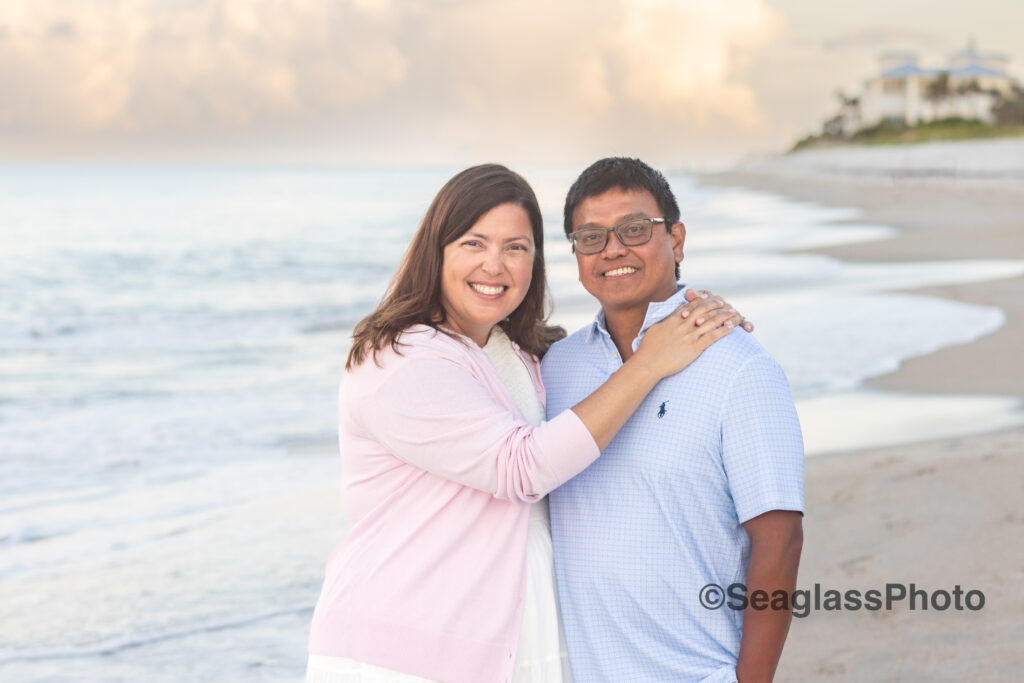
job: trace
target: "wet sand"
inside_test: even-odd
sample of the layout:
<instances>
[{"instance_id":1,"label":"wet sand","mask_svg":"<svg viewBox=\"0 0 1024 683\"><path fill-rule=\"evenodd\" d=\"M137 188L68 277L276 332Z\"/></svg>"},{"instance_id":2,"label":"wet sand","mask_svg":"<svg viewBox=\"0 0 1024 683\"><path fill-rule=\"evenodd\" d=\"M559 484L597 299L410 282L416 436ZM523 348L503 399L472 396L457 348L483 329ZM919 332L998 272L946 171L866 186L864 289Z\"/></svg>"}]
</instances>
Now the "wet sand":
<instances>
[{"instance_id":1,"label":"wet sand","mask_svg":"<svg viewBox=\"0 0 1024 683\"><path fill-rule=\"evenodd\" d=\"M803 589L885 590L888 583L912 584L927 591L980 590L986 601L982 609L909 610L909 600L895 601L891 610L812 611L807 617L794 620L776 681L914 681L1018 680L1024 660L1024 454L1024 427L988 434L930 441L924 433L919 443L813 457L807 460L805 541L798 586ZM1012 178L960 179L909 174L814 172L769 162L737 172L704 176L704 183L770 190L800 200L863 209L859 222L888 224L901 230L893 239L814 250L843 260L892 261L979 259L1024 259L1024 182ZM1024 392L1024 277L986 282L915 289L916 293L999 307L1007 314L1007 324L991 335L904 362L896 372L870 380L868 386L884 390L915 393L998 395L1020 397Z\"/></svg>"}]
</instances>

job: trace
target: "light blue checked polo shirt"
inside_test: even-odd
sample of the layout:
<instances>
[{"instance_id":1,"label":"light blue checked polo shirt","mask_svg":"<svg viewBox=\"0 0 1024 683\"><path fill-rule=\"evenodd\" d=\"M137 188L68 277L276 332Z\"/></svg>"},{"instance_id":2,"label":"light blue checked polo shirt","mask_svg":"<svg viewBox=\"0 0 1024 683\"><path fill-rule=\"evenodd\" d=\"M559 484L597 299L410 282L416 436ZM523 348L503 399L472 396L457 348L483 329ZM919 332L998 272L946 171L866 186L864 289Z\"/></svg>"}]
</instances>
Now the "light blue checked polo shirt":
<instances>
[{"instance_id":1,"label":"light blue checked polo shirt","mask_svg":"<svg viewBox=\"0 0 1024 683\"><path fill-rule=\"evenodd\" d=\"M751 544L741 523L770 510L803 510L803 444L797 416L785 374L752 335L738 329L712 345L690 367L658 384L594 464L549 495L557 582L575 683L734 682L743 614L726 607L705 610L698 597L701 587L713 583L723 587L745 580ZM549 417L571 407L598 388L621 364L601 312L593 323L554 345L542 361ZM668 301L650 303L635 349L646 330L685 302L683 287Z\"/></svg>"}]
</instances>

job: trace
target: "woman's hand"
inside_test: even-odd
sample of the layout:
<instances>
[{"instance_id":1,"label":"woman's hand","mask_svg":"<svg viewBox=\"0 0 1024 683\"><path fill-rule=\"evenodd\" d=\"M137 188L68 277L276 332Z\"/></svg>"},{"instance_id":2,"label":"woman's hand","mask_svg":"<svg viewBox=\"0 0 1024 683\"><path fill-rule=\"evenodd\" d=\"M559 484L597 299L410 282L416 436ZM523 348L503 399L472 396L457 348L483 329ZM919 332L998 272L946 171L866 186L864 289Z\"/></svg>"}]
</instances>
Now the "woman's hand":
<instances>
[{"instance_id":1,"label":"woman's hand","mask_svg":"<svg viewBox=\"0 0 1024 683\"><path fill-rule=\"evenodd\" d=\"M688 302L694 302L703 299L708 299L712 298L716 299L727 308L733 309L723 298L715 296L708 290L701 290L695 291L688 288L684 295ZM739 321L734 320L734 324L738 325L748 332L753 332L754 328L754 324L738 313Z\"/></svg>"},{"instance_id":2,"label":"woman's hand","mask_svg":"<svg viewBox=\"0 0 1024 683\"><path fill-rule=\"evenodd\" d=\"M685 368L715 341L730 333L743 322L743 318L720 298L688 290L685 296L689 301L660 322L648 328L636 352L602 385L586 398L572 408L594 439L599 449L604 449L650 391L660 380Z\"/></svg>"},{"instance_id":3,"label":"woman's hand","mask_svg":"<svg viewBox=\"0 0 1024 683\"><path fill-rule=\"evenodd\" d=\"M635 355L637 361L642 363L660 378L667 377L684 369L715 341L725 336L743 322L742 317L719 297L699 295L688 290L686 294L688 302L658 323L648 328Z\"/></svg>"}]
</instances>

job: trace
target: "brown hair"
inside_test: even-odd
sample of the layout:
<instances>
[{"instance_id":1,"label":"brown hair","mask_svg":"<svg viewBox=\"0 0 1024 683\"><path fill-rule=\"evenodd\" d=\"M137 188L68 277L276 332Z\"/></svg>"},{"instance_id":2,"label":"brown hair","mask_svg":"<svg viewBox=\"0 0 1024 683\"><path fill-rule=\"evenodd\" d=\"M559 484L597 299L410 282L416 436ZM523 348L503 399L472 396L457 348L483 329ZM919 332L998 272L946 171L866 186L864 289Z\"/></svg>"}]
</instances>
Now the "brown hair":
<instances>
[{"instance_id":1,"label":"brown hair","mask_svg":"<svg viewBox=\"0 0 1024 683\"><path fill-rule=\"evenodd\" d=\"M545 312L547 293L543 247L543 222L535 193L521 176L500 165L486 164L467 168L449 180L434 198L399 267L376 310L356 325L346 364L346 370L361 364L372 351L374 356L388 344L398 353L398 337L411 325L422 324L452 336L444 327L446 313L441 303L441 289L444 247L462 236L487 212L500 205L510 203L522 207L529 216L535 248L531 284L522 302L500 325L509 337L528 353L541 356L553 342L565 335L563 328L547 326Z\"/></svg>"}]
</instances>

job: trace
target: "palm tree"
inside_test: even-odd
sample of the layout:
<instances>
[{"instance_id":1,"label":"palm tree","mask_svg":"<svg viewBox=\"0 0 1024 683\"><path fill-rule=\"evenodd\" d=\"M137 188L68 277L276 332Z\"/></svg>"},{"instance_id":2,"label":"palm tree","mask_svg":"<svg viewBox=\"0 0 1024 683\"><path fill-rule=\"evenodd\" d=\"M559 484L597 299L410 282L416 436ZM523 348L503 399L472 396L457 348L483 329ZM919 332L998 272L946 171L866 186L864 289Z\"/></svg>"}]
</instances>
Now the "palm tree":
<instances>
[{"instance_id":1,"label":"palm tree","mask_svg":"<svg viewBox=\"0 0 1024 683\"><path fill-rule=\"evenodd\" d=\"M949 73L946 71L941 71L937 77L928 83L926 90L926 98L933 100L937 100L947 98L952 94L952 90L950 86Z\"/></svg>"}]
</instances>

